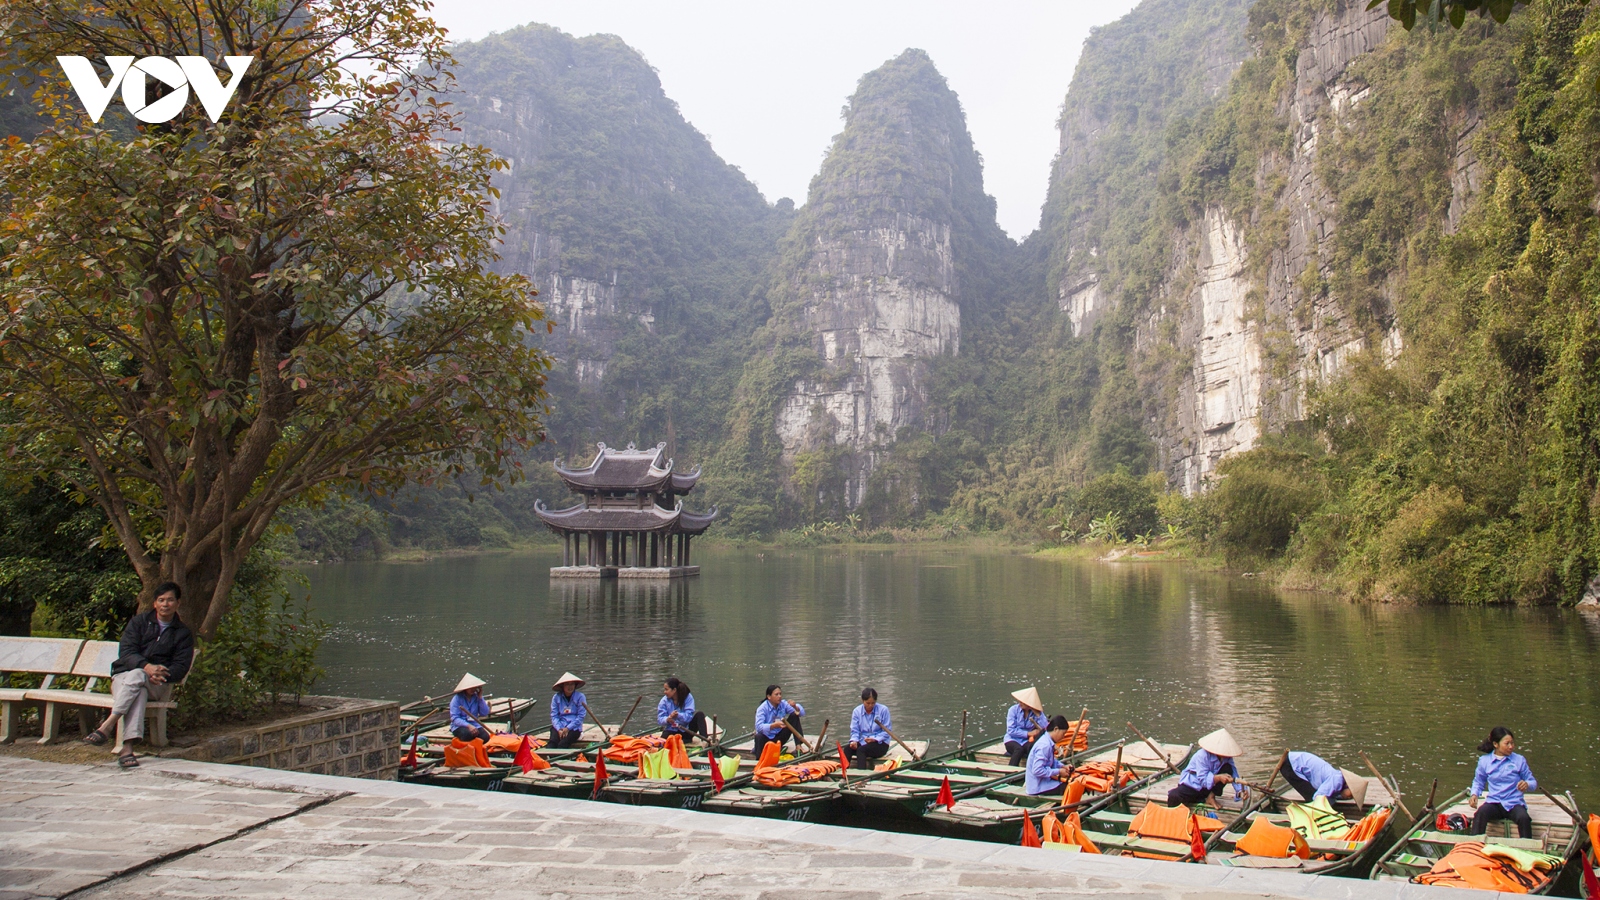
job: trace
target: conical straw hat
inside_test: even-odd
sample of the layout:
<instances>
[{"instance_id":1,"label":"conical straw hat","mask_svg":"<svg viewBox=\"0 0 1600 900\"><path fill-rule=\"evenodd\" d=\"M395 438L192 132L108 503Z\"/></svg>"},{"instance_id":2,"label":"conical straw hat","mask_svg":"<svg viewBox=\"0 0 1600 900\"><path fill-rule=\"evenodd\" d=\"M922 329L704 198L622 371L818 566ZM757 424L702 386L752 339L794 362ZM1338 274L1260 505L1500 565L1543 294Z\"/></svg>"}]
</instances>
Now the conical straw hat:
<instances>
[{"instance_id":1,"label":"conical straw hat","mask_svg":"<svg viewBox=\"0 0 1600 900\"><path fill-rule=\"evenodd\" d=\"M552 690L559 690L562 685L570 682L575 683L579 688L587 682L570 672L566 672L552 685Z\"/></svg>"},{"instance_id":2,"label":"conical straw hat","mask_svg":"<svg viewBox=\"0 0 1600 900\"><path fill-rule=\"evenodd\" d=\"M1341 769L1346 788L1350 790L1353 802L1359 807L1364 806L1369 783L1368 779L1347 769Z\"/></svg>"},{"instance_id":3,"label":"conical straw hat","mask_svg":"<svg viewBox=\"0 0 1600 900\"><path fill-rule=\"evenodd\" d=\"M455 688L452 693L459 693L474 688L478 688L484 686L486 682L467 672Z\"/></svg>"},{"instance_id":4,"label":"conical straw hat","mask_svg":"<svg viewBox=\"0 0 1600 900\"><path fill-rule=\"evenodd\" d=\"M1197 743L1203 749L1219 757L1236 757L1242 754L1242 749L1233 737L1224 729L1219 729L1199 739Z\"/></svg>"},{"instance_id":5,"label":"conical straw hat","mask_svg":"<svg viewBox=\"0 0 1600 900\"><path fill-rule=\"evenodd\" d=\"M1042 701L1038 692L1034 686L1012 692L1011 696L1019 702L1033 710L1042 711L1043 706Z\"/></svg>"}]
</instances>

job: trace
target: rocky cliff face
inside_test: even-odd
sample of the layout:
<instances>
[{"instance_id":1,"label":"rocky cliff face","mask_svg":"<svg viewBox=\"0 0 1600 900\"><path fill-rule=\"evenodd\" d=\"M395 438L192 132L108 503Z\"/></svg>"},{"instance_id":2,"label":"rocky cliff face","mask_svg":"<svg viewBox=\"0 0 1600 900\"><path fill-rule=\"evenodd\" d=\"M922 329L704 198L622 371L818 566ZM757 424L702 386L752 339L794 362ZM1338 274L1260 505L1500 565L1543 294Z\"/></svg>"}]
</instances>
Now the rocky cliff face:
<instances>
[{"instance_id":1,"label":"rocky cliff face","mask_svg":"<svg viewBox=\"0 0 1600 900\"><path fill-rule=\"evenodd\" d=\"M510 164L496 180L498 211L507 224L501 266L531 276L556 330L544 340L559 362L552 385L557 407L556 439L577 447L596 440L658 439L694 426L664 412L645 428L634 413L662 385L652 384L641 351L706 359L720 342L748 335L758 322L743 306L775 251L776 239L789 214L768 204L742 173L719 158L704 137L685 121L644 59L616 37L599 35L578 39L546 26L529 25L456 48L465 140L488 145ZM616 379L618 347L633 349L623 364L625 384ZM707 421L700 430L703 448L720 423ZM660 365L658 378L672 379L672 366Z\"/></svg>"},{"instance_id":2,"label":"rocky cliff face","mask_svg":"<svg viewBox=\"0 0 1600 900\"><path fill-rule=\"evenodd\" d=\"M903 429L926 430L940 428L939 411L930 408L926 382L929 360L960 351L963 304L972 302L981 286L964 284L960 257L981 247L991 252L1009 245L995 223L993 200L983 194L981 168L957 100L924 52L911 49L863 78L847 109L846 121L811 188L807 206L791 232L789 265L778 272L779 322L805 337L820 364L811 375L795 380L777 410L775 428L788 468L805 452L845 452L844 505L858 504L879 456Z\"/></svg>"},{"instance_id":3,"label":"rocky cliff face","mask_svg":"<svg viewBox=\"0 0 1600 900\"><path fill-rule=\"evenodd\" d=\"M1326 247L1336 228L1332 196L1317 174L1319 140L1325 130L1340 127L1344 117L1370 95L1370 87L1346 74L1352 62L1382 44L1390 21L1382 9L1366 10L1364 3L1339 2L1317 14L1295 58L1294 81L1279 111L1294 136L1287 153L1272 153L1259 162L1258 184L1283 184L1276 193L1264 195L1250 216L1283 224L1266 261L1253 265L1242 233L1251 223L1220 207L1206 208L1201 225L1187 238L1197 245L1195 270L1177 269L1169 283L1194 283L1193 289L1144 325L1149 339L1168 315L1179 317L1179 345L1193 343L1193 362L1156 434L1159 458L1171 481L1189 494L1201 489L1223 457L1252 448L1263 432L1304 417L1306 386L1335 376L1349 356L1364 349L1371 336L1324 287L1329 277ZM1397 342L1391 307L1380 312L1380 332Z\"/></svg>"}]
</instances>

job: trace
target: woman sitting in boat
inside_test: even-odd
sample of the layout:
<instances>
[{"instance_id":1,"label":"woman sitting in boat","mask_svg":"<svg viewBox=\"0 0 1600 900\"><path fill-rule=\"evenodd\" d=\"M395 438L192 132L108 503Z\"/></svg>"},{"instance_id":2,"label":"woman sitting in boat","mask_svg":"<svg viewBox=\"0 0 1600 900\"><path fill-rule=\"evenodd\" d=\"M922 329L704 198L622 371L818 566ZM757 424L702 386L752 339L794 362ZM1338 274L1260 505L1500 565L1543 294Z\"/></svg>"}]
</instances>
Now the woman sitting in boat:
<instances>
[{"instance_id":1,"label":"woman sitting in boat","mask_svg":"<svg viewBox=\"0 0 1600 900\"><path fill-rule=\"evenodd\" d=\"M1035 687L1031 687L1013 692L1011 696L1017 701L1007 713L1006 739L1004 745L1008 753L1008 765L1018 766L1028 755L1038 738L1048 728L1048 722L1042 711L1042 701Z\"/></svg>"},{"instance_id":2,"label":"woman sitting in boat","mask_svg":"<svg viewBox=\"0 0 1600 900\"><path fill-rule=\"evenodd\" d=\"M1029 795L1041 795L1062 791L1064 783L1060 778L1064 765L1056 758L1057 743L1067 737L1072 725L1064 715L1056 715L1048 721L1047 739L1035 739L1027 758L1025 788Z\"/></svg>"},{"instance_id":3,"label":"woman sitting in boat","mask_svg":"<svg viewBox=\"0 0 1600 900\"><path fill-rule=\"evenodd\" d=\"M766 744L770 742L777 742L781 749L792 734L801 736L801 717L805 715L804 706L783 699L781 686L773 684L767 687L764 701L758 707L755 714L754 752L758 759Z\"/></svg>"},{"instance_id":4,"label":"woman sitting in boat","mask_svg":"<svg viewBox=\"0 0 1600 900\"><path fill-rule=\"evenodd\" d=\"M1310 802L1322 797L1353 800L1359 808L1364 804L1367 785L1367 780L1350 771L1336 768L1321 758L1309 752L1295 751L1288 753L1279 768L1279 772L1289 785L1295 789L1305 801Z\"/></svg>"},{"instance_id":5,"label":"woman sitting in boat","mask_svg":"<svg viewBox=\"0 0 1600 900\"><path fill-rule=\"evenodd\" d=\"M578 744L582 734L587 709L585 695L579 690L586 682L567 671L554 685L550 711L551 725L551 738L548 746L553 749L571 748Z\"/></svg>"},{"instance_id":6,"label":"woman sitting in boat","mask_svg":"<svg viewBox=\"0 0 1600 900\"><path fill-rule=\"evenodd\" d=\"M663 686L663 698L658 702L657 719L663 736L681 735L687 738L697 734L706 743L710 742L704 713L696 710L694 699L688 685L674 677L667 679Z\"/></svg>"},{"instance_id":7,"label":"woman sitting in boat","mask_svg":"<svg viewBox=\"0 0 1600 900\"><path fill-rule=\"evenodd\" d=\"M1525 791L1536 790L1538 785L1525 758L1515 752L1515 736L1508 728L1496 725L1478 749L1483 755L1478 762L1471 787L1470 806L1477 810L1472 825L1472 834L1484 834L1490 822L1508 818L1517 824L1518 836L1525 839L1532 837L1532 822L1524 795ZM1479 807L1480 794L1485 802Z\"/></svg>"},{"instance_id":8,"label":"woman sitting in boat","mask_svg":"<svg viewBox=\"0 0 1600 900\"><path fill-rule=\"evenodd\" d=\"M1175 806L1179 804L1193 805L1220 796L1225 785L1238 781L1239 775L1233 759L1243 751L1237 743L1225 729L1219 729L1199 739L1199 747L1180 776L1179 784L1168 792L1167 806Z\"/></svg>"},{"instance_id":9,"label":"woman sitting in boat","mask_svg":"<svg viewBox=\"0 0 1600 900\"><path fill-rule=\"evenodd\" d=\"M890 747L888 729L893 726L889 708L878 702L878 695L874 688L865 687L860 694L862 702L852 712L850 731L850 742L847 749L853 767L869 769L874 766L874 761L886 755Z\"/></svg>"},{"instance_id":10,"label":"woman sitting in boat","mask_svg":"<svg viewBox=\"0 0 1600 900\"><path fill-rule=\"evenodd\" d=\"M490 715L489 706L482 694L482 687L487 683L467 672L458 684L453 693L449 706L450 726L452 735L463 742L478 739L488 740L492 734L480 721Z\"/></svg>"}]
</instances>

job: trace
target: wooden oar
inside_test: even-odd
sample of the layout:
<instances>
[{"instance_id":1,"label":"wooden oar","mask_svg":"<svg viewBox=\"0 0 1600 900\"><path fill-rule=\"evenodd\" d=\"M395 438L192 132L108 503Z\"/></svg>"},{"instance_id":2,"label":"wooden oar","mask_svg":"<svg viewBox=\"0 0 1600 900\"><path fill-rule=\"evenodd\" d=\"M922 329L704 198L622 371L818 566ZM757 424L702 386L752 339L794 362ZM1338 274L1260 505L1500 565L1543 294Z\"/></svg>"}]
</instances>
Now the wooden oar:
<instances>
[{"instance_id":1,"label":"wooden oar","mask_svg":"<svg viewBox=\"0 0 1600 900\"><path fill-rule=\"evenodd\" d=\"M1263 790L1270 796L1272 787L1281 769L1287 760L1290 750L1286 748L1276 764L1273 768L1266 786Z\"/></svg>"},{"instance_id":2,"label":"wooden oar","mask_svg":"<svg viewBox=\"0 0 1600 900\"><path fill-rule=\"evenodd\" d=\"M1081 709L1079 718L1074 724L1073 729L1066 744L1067 752L1069 757L1076 752L1075 745L1080 727L1082 727L1087 714L1087 707ZM1048 732L1046 734L1040 736L1047 736Z\"/></svg>"},{"instance_id":3,"label":"wooden oar","mask_svg":"<svg viewBox=\"0 0 1600 900\"><path fill-rule=\"evenodd\" d=\"M890 730L879 722L878 725L897 743L910 755L913 761L921 759L916 753ZM875 723L878 720L874 719Z\"/></svg>"},{"instance_id":4,"label":"wooden oar","mask_svg":"<svg viewBox=\"0 0 1600 900\"><path fill-rule=\"evenodd\" d=\"M808 753L814 753L815 751L811 744L807 742L801 733L796 729L785 719L780 719L780 723L793 734L798 742L805 747Z\"/></svg>"},{"instance_id":5,"label":"wooden oar","mask_svg":"<svg viewBox=\"0 0 1600 900\"><path fill-rule=\"evenodd\" d=\"M585 702L583 708L600 730L602 736L602 740L609 740L610 736L607 732L605 727Z\"/></svg>"},{"instance_id":6,"label":"wooden oar","mask_svg":"<svg viewBox=\"0 0 1600 900\"><path fill-rule=\"evenodd\" d=\"M403 705L399 708L399 712L403 713L413 708L427 703L434 702L436 698L430 696L426 696L420 700Z\"/></svg>"},{"instance_id":7,"label":"wooden oar","mask_svg":"<svg viewBox=\"0 0 1600 900\"><path fill-rule=\"evenodd\" d=\"M414 735L419 731L422 724L442 710L434 709L419 718L412 723L411 734ZM402 744L404 741L404 736L402 736Z\"/></svg>"},{"instance_id":8,"label":"wooden oar","mask_svg":"<svg viewBox=\"0 0 1600 900\"><path fill-rule=\"evenodd\" d=\"M617 733L619 736L625 733L626 726L639 705L642 701L644 695L639 695L635 703L623 721Z\"/></svg>"},{"instance_id":9,"label":"wooden oar","mask_svg":"<svg viewBox=\"0 0 1600 900\"><path fill-rule=\"evenodd\" d=\"M813 755L819 755L825 748L824 740L829 724L829 720L825 719L822 727L814 744Z\"/></svg>"},{"instance_id":10,"label":"wooden oar","mask_svg":"<svg viewBox=\"0 0 1600 900\"><path fill-rule=\"evenodd\" d=\"M1537 789L1561 810L1572 818L1575 824L1581 824L1581 821L1577 813L1570 809L1552 794L1541 787Z\"/></svg>"},{"instance_id":11,"label":"wooden oar","mask_svg":"<svg viewBox=\"0 0 1600 900\"><path fill-rule=\"evenodd\" d=\"M1436 796L1438 784L1438 779L1434 779L1428 798L1423 808L1424 814L1429 810L1433 809L1434 801Z\"/></svg>"},{"instance_id":12,"label":"wooden oar","mask_svg":"<svg viewBox=\"0 0 1600 900\"><path fill-rule=\"evenodd\" d=\"M1389 781L1380 773L1367 755L1362 750L1359 754L1364 762L1381 784L1387 788L1391 787ZM1416 818L1405 805L1398 790L1398 786L1396 782L1393 788L1395 803L1407 817L1414 822Z\"/></svg>"},{"instance_id":13,"label":"wooden oar","mask_svg":"<svg viewBox=\"0 0 1600 900\"><path fill-rule=\"evenodd\" d=\"M1116 758L1115 759L1111 785L1113 791L1119 787L1121 764L1122 756L1125 739L1118 741Z\"/></svg>"},{"instance_id":14,"label":"wooden oar","mask_svg":"<svg viewBox=\"0 0 1600 900\"><path fill-rule=\"evenodd\" d=\"M966 746L965 738L967 727L968 711L963 709L958 749L965 750Z\"/></svg>"},{"instance_id":15,"label":"wooden oar","mask_svg":"<svg viewBox=\"0 0 1600 900\"><path fill-rule=\"evenodd\" d=\"M1163 771L1176 771L1176 767L1161 749L1130 722L1126 726L1140 737L1165 764Z\"/></svg>"}]
</instances>

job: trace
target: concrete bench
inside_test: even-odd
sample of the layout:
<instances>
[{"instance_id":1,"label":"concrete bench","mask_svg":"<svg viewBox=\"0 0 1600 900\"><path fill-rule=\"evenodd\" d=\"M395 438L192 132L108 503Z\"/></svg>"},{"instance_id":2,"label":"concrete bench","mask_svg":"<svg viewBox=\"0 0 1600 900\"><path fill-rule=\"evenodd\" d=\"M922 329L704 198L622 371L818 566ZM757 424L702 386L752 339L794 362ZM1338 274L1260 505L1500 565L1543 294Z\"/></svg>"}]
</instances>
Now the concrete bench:
<instances>
[{"instance_id":1,"label":"concrete bench","mask_svg":"<svg viewBox=\"0 0 1600 900\"><path fill-rule=\"evenodd\" d=\"M32 702L25 697L29 690L50 689L56 677L69 675L84 643L82 639L66 639L19 637L2 637L0 641L0 676L15 673L43 674L44 678L40 689L12 688L0 680L0 743L10 743L17 737L17 714L22 705Z\"/></svg>"},{"instance_id":2,"label":"concrete bench","mask_svg":"<svg viewBox=\"0 0 1600 900\"><path fill-rule=\"evenodd\" d=\"M85 641L70 674L87 679L81 690L38 689L25 692L26 701L44 703L43 734L38 743L50 744L59 738L60 714L66 708L77 708L84 734L95 727L89 716L89 709L111 710L113 702L109 689L111 665L121 656L118 642L102 641ZM175 700L161 701L150 700L146 707L146 717L155 721L147 733L152 744L159 747L168 746L167 713L177 705ZM119 752L124 742L124 721L119 719L114 750ZM181 685L194 670L193 661L183 680L174 683L174 687ZM107 688L106 692L95 690L103 680Z\"/></svg>"}]
</instances>

